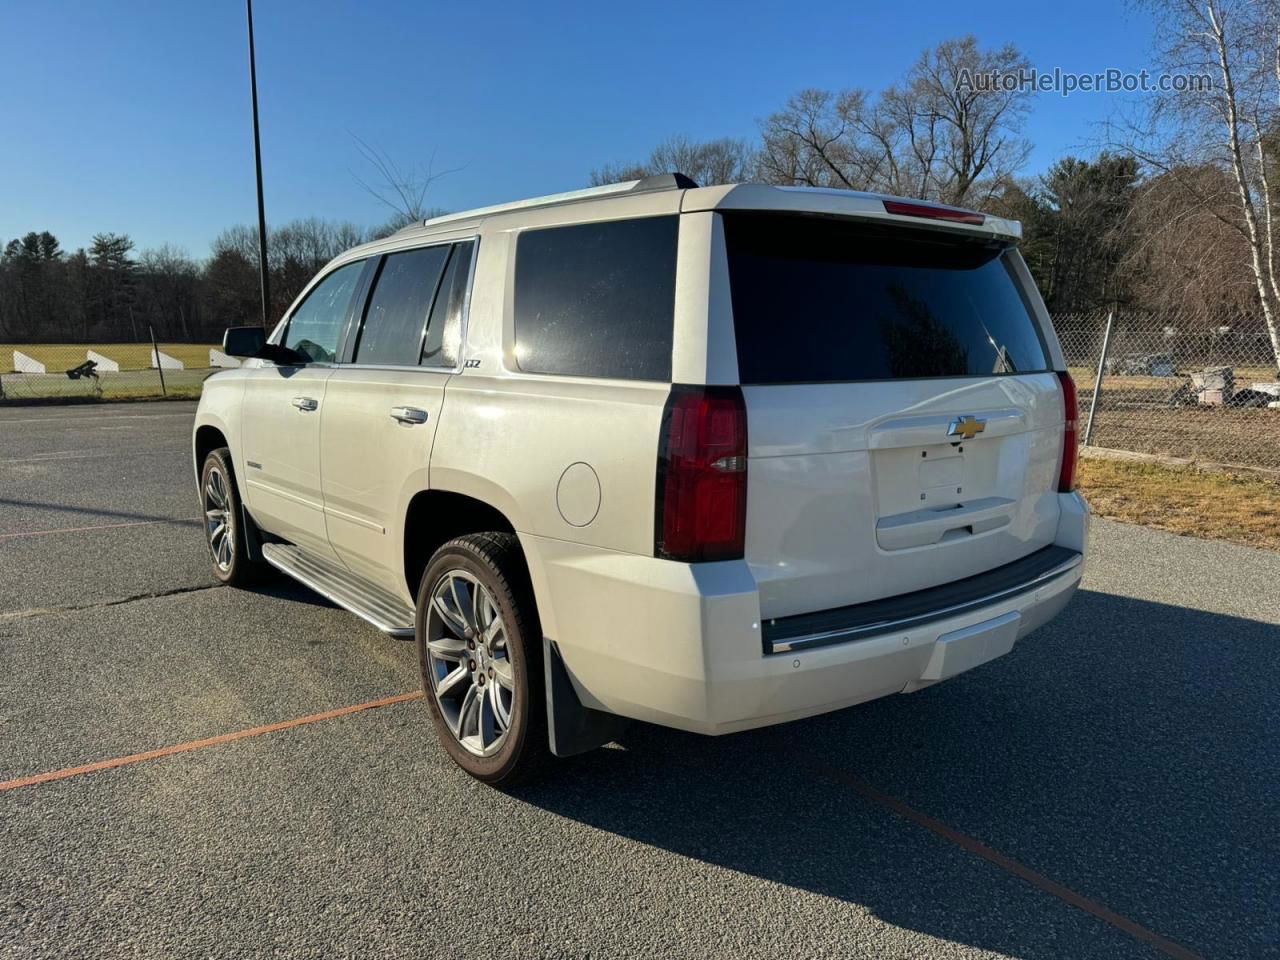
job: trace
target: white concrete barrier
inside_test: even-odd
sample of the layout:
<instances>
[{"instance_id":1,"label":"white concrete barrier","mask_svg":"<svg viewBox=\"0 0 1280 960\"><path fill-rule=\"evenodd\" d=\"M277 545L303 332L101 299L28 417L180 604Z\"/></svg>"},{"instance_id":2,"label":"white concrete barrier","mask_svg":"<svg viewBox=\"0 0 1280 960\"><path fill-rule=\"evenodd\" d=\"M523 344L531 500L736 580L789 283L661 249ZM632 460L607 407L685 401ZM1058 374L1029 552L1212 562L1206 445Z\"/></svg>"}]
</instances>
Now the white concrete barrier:
<instances>
[{"instance_id":1,"label":"white concrete barrier","mask_svg":"<svg viewBox=\"0 0 1280 960\"><path fill-rule=\"evenodd\" d=\"M93 350L87 350L87 359L96 363L96 371L100 373L103 372L119 372L119 363Z\"/></svg>"},{"instance_id":2,"label":"white concrete barrier","mask_svg":"<svg viewBox=\"0 0 1280 960\"><path fill-rule=\"evenodd\" d=\"M210 367L238 368L241 364L240 359L228 355L221 351L210 347L209 354Z\"/></svg>"},{"instance_id":3,"label":"white concrete barrier","mask_svg":"<svg viewBox=\"0 0 1280 960\"><path fill-rule=\"evenodd\" d=\"M184 364L180 361L154 348L151 355L151 367L156 368L180 370L184 369Z\"/></svg>"},{"instance_id":4,"label":"white concrete barrier","mask_svg":"<svg viewBox=\"0 0 1280 960\"><path fill-rule=\"evenodd\" d=\"M28 373L43 374L47 372L44 364L17 350L13 350L13 362L15 371L21 373Z\"/></svg>"}]
</instances>

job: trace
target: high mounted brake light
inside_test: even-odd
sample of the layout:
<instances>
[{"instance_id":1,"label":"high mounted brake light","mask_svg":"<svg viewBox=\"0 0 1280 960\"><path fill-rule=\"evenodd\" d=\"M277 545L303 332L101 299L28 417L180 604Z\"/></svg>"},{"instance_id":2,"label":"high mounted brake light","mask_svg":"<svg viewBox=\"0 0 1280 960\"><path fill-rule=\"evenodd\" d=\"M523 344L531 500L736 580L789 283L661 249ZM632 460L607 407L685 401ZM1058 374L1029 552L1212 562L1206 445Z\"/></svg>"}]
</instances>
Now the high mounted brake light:
<instances>
[{"instance_id":1,"label":"high mounted brake light","mask_svg":"<svg viewBox=\"0 0 1280 960\"><path fill-rule=\"evenodd\" d=\"M657 489L655 519L655 556L686 562L738 559L744 556L747 477L746 412L742 393L739 387L676 385L672 387L664 412L657 468Z\"/></svg>"},{"instance_id":2,"label":"high mounted brake light","mask_svg":"<svg viewBox=\"0 0 1280 960\"><path fill-rule=\"evenodd\" d=\"M883 205L887 213L899 215L976 225L982 225L985 221L985 215L965 210L899 201L885 200Z\"/></svg>"}]
</instances>

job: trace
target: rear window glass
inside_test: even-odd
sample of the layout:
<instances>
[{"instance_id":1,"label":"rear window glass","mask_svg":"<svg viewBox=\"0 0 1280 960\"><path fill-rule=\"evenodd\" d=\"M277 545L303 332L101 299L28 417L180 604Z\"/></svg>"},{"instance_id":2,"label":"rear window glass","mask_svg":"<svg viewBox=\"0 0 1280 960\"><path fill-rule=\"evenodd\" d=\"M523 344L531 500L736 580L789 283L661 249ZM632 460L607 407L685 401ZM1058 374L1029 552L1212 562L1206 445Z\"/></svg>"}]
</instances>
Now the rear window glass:
<instances>
[{"instance_id":1,"label":"rear window glass","mask_svg":"<svg viewBox=\"0 0 1280 960\"><path fill-rule=\"evenodd\" d=\"M740 379L748 384L981 376L1045 371L1048 367L1044 345L1002 245L926 231L853 224L813 217L730 214L724 216Z\"/></svg>"},{"instance_id":2,"label":"rear window glass","mask_svg":"<svg viewBox=\"0 0 1280 960\"><path fill-rule=\"evenodd\" d=\"M518 238L514 297L516 358L520 370L536 373L637 380L669 380L671 371L678 217L668 216L525 231Z\"/></svg>"}]
</instances>

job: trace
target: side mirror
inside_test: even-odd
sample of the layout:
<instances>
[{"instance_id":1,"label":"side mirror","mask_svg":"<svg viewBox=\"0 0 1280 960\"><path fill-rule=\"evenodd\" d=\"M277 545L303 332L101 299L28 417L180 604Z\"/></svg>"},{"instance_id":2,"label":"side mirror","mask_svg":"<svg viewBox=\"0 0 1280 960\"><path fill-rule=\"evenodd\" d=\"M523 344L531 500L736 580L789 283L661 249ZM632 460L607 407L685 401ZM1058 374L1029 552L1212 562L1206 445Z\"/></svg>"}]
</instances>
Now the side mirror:
<instances>
[{"instance_id":1,"label":"side mirror","mask_svg":"<svg viewBox=\"0 0 1280 960\"><path fill-rule=\"evenodd\" d=\"M307 356L293 349L266 342L266 332L261 326L253 325L227 328L224 334L223 345L223 352L233 357L265 359L280 365L293 366L305 365L311 360Z\"/></svg>"},{"instance_id":2,"label":"side mirror","mask_svg":"<svg viewBox=\"0 0 1280 960\"><path fill-rule=\"evenodd\" d=\"M223 340L223 352L230 356L240 358L252 358L260 356L262 349L266 342L266 331L260 326L239 326L226 329Z\"/></svg>"}]
</instances>

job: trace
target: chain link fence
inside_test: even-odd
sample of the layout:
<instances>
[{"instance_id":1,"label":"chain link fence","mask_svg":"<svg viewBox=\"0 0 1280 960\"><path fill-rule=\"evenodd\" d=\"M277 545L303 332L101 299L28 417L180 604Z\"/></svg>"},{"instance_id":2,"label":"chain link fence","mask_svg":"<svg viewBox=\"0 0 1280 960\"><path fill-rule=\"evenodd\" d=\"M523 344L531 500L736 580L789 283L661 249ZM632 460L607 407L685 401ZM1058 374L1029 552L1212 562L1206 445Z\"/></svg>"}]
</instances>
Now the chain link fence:
<instances>
[{"instance_id":1,"label":"chain link fence","mask_svg":"<svg viewBox=\"0 0 1280 960\"><path fill-rule=\"evenodd\" d=\"M1092 446L1182 458L1209 463L1280 471L1280 372L1268 337L1260 321L1244 328L1225 319L1217 322L1167 315L1155 316L1106 311L1090 315L1057 315L1052 318L1079 392L1083 432Z\"/></svg>"},{"instance_id":2,"label":"chain link fence","mask_svg":"<svg viewBox=\"0 0 1280 960\"><path fill-rule=\"evenodd\" d=\"M1053 320L1080 397L1082 426L1094 446L1235 466L1280 470L1280 372L1268 338L1260 323L1242 330L1238 323L1106 311L1087 315L1055 315ZM239 364L212 344L143 343L95 344L0 344L0 400L19 402L52 398L122 399L165 396L198 397L203 379L218 369Z\"/></svg>"},{"instance_id":3,"label":"chain link fence","mask_svg":"<svg viewBox=\"0 0 1280 960\"><path fill-rule=\"evenodd\" d=\"M198 397L203 379L220 368L239 365L237 360L225 356L217 347L205 344L144 343L64 344L0 344L0 401L18 402L56 398L111 399L151 398L164 396Z\"/></svg>"}]
</instances>

